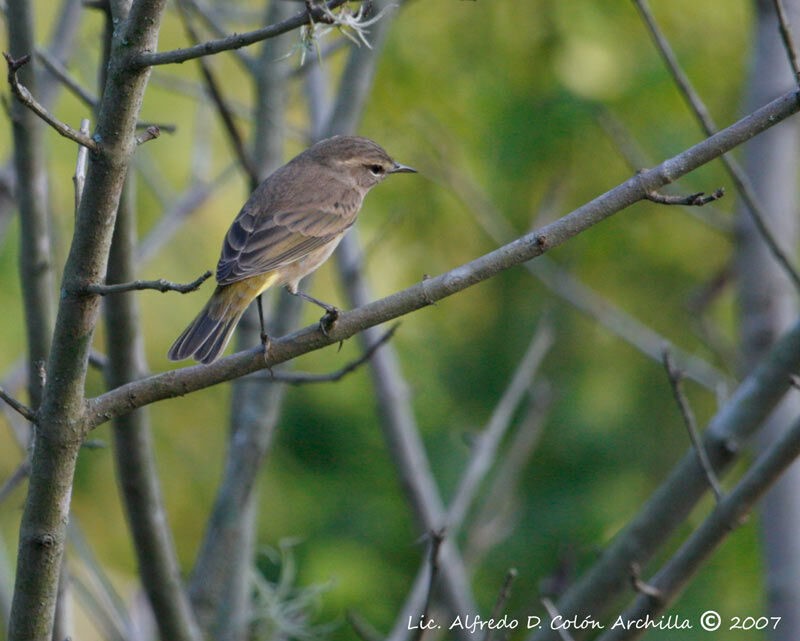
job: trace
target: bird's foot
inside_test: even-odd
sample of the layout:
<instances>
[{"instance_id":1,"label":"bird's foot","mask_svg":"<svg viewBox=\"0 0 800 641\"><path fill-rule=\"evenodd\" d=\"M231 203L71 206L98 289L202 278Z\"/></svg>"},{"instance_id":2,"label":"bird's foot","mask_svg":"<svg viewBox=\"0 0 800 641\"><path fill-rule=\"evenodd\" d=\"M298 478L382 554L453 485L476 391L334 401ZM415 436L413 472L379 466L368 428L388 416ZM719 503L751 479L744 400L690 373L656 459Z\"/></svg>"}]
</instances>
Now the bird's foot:
<instances>
[{"instance_id":1,"label":"bird's foot","mask_svg":"<svg viewBox=\"0 0 800 641\"><path fill-rule=\"evenodd\" d=\"M340 314L340 310L334 306L329 305L325 305L326 312L319 322L320 330L326 338L329 338L329 332L334 326Z\"/></svg>"}]
</instances>

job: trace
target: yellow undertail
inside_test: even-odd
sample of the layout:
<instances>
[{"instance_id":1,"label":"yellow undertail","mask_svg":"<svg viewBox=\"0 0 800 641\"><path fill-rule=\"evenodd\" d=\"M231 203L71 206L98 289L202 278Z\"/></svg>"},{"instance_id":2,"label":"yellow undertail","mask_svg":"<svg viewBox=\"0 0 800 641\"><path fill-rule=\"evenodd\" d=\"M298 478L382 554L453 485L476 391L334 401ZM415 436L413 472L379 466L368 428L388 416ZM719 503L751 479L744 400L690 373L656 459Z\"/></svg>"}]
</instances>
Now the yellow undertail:
<instances>
[{"instance_id":1,"label":"yellow undertail","mask_svg":"<svg viewBox=\"0 0 800 641\"><path fill-rule=\"evenodd\" d=\"M266 274L256 276L228 285L217 287L206 305L194 320L175 341L168 352L168 358L173 361L179 361L192 357L196 360L205 364L211 363L223 352L228 343L235 328L244 312L256 297L274 284L279 278L279 272L270 272Z\"/></svg>"}]
</instances>

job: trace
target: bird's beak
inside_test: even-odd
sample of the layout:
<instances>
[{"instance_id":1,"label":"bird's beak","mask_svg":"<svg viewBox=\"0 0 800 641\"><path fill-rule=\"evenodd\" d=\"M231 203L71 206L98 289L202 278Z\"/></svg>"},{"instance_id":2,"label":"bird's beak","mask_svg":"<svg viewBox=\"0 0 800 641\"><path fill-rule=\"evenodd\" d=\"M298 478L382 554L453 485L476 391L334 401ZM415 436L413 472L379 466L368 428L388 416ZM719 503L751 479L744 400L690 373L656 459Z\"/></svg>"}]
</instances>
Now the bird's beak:
<instances>
[{"instance_id":1,"label":"bird's beak","mask_svg":"<svg viewBox=\"0 0 800 641\"><path fill-rule=\"evenodd\" d=\"M414 168L399 163L395 163L394 168L390 169L388 173L419 173Z\"/></svg>"}]
</instances>

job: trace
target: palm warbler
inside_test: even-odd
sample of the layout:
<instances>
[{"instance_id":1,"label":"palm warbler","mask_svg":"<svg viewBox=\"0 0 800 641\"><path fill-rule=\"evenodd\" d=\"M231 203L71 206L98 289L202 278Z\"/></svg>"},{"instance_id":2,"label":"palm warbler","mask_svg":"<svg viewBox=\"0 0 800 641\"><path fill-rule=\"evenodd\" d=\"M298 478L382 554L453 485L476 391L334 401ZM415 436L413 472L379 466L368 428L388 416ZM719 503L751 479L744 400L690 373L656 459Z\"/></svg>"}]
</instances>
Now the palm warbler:
<instances>
[{"instance_id":1,"label":"palm warbler","mask_svg":"<svg viewBox=\"0 0 800 641\"><path fill-rule=\"evenodd\" d=\"M262 343L269 340L264 331L259 297L267 288L284 285L288 291L323 307L328 314L335 314L336 308L297 290L299 280L318 268L332 253L348 229L354 224L366 193L390 174L416 171L410 167L395 162L380 145L366 138L354 136L336 136L317 143L274 172L255 189L236 217L226 235L216 273L217 287L206 305L170 348L168 358L176 362L193 356L198 362L211 363L224 350L243 312L257 297L262 325Z\"/></svg>"}]
</instances>

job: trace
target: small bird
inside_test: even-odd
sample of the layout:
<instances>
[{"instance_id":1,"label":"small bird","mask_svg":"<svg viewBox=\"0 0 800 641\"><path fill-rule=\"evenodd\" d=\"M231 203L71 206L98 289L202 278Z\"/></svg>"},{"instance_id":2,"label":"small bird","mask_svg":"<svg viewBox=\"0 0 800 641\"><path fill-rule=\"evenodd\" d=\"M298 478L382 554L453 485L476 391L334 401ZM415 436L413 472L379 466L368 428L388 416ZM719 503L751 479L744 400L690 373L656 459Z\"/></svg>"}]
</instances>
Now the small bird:
<instances>
[{"instance_id":1,"label":"small bird","mask_svg":"<svg viewBox=\"0 0 800 641\"><path fill-rule=\"evenodd\" d=\"M300 280L315 270L327 260L355 220L368 191L393 173L417 173L413 168L397 163L380 145L366 138L355 136L335 136L316 143L270 175L255 189L234 220L225 237L216 272L217 287L206 305L170 348L168 358L175 362L191 357L202 363L211 363L222 353L246 308L257 298L263 346L267 350L269 339L264 329L260 295L270 287L285 286L289 293L299 296L322 307L327 312L321 321L322 330L337 317L338 310L333 306L318 300L297 289Z\"/></svg>"}]
</instances>

